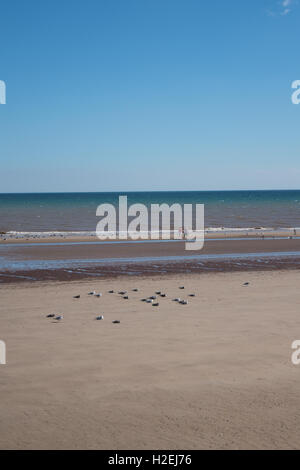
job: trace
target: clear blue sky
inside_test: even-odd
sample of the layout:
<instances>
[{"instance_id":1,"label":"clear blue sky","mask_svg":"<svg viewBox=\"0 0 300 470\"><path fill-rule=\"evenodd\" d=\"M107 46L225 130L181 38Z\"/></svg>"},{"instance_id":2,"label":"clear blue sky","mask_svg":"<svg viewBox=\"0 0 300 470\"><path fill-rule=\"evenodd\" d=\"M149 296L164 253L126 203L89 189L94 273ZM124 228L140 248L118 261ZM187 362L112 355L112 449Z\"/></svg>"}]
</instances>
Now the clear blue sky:
<instances>
[{"instance_id":1,"label":"clear blue sky","mask_svg":"<svg viewBox=\"0 0 300 470\"><path fill-rule=\"evenodd\" d=\"M7 105L0 105L0 157L1 161L0 192L173 190L246 189L297 189L300 185L300 154L299 149L300 107L291 103L291 82L300 78L300 2L285 0L86 0L10 0L1 4L0 50L0 78L7 84Z\"/></svg>"}]
</instances>

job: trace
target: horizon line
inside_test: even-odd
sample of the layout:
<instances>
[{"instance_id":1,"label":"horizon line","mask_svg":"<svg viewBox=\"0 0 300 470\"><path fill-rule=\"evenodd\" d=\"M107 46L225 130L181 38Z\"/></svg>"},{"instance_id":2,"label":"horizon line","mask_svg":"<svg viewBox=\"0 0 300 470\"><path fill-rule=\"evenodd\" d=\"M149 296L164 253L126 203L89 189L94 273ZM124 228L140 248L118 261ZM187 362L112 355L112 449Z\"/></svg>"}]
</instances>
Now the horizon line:
<instances>
[{"instance_id":1,"label":"horizon line","mask_svg":"<svg viewBox=\"0 0 300 470\"><path fill-rule=\"evenodd\" d=\"M300 188L278 189L275 188L271 189L220 189L206 190L202 189L188 190L136 190L104 191L32 191L4 192L0 192L0 195L25 194L80 194L98 194L113 193L117 194L132 193L168 193L175 192L179 193L206 192L245 192L254 191L258 192L285 191L300 191Z\"/></svg>"}]
</instances>

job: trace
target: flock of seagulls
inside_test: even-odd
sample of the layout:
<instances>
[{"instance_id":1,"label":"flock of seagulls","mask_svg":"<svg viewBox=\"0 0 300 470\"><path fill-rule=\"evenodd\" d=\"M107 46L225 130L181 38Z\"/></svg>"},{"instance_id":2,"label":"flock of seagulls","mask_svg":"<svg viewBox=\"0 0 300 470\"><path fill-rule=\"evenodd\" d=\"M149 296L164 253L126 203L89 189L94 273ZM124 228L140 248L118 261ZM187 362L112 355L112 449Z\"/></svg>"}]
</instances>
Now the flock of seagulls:
<instances>
[{"instance_id":1,"label":"flock of seagulls","mask_svg":"<svg viewBox=\"0 0 300 470\"><path fill-rule=\"evenodd\" d=\"M159 307L158 298L166 298L167 294L161 291L156 291L155 294L150 296L146 298L142 298L141 301L150 304L154 307ZM51 318L57 322L63 320L63 315L57 315L52 313L45 316L48 318ZM128 291L119 291L117 294L121 296L123 299L128 300L129 296ZM92 291L87 294L89 296L93 296L97 298L102 298L102 292L97 293L96 291ZM173 301L183 305L188 305L188 300L183 300L179 298L175 298ZM94 319L99 321L104 319L104 315L99 315ZM73 296L74 299L80 299L81 295L78 294ZM114 324L119 324L121 320L115 320L111 322ZM137 292L140 290L137 288L133 288L131 292ZM116 293L114 290L109 290L107 293L112 294ZM179 287L180 291L181 290L185 289L184 285ZM195 294L189 294L189 297L195 297Z\"/></svg>"},{"instance_id":2,"label":"flock of seagulls","mask_svg":"<svg viewBox=\"0 0 300 470\"><path fill-rule=\"evenodd\" d=\"M154 307L159 307L158 298L166 298L167 294L161 291L156 291L155 294L145 298L142 298L141 301L145 303L150 304ZM53 313L46 315L47 318L51 318L58 322L63 319L63 315L58 315ZM172 301L182 305L188 305L188 300L182 299L180 297L172 299ZM128 291L119 291L117 294L121 296L123 299L128 300L129 298ZM102 292L96 293L96 291L90 291L87 295L96 297L97 298L102 298ZM98 315L94 320L104 320L104 315ZM113 320L112 323L115 324L121 324L120 320ZM196 297L196 294L190 293L187 297ZM81 297L80 295L76 295L72 297L75 299L80 299ZM242 285L245 287L250 285L250 282L246 282ZM138 288L134 288L131 292L139 292ZM109 290L108 293L112 294L116 293L114 290ZM180 286L179 289L184 291L185 287L184 286Z\"/></svg>"}]
</instances>

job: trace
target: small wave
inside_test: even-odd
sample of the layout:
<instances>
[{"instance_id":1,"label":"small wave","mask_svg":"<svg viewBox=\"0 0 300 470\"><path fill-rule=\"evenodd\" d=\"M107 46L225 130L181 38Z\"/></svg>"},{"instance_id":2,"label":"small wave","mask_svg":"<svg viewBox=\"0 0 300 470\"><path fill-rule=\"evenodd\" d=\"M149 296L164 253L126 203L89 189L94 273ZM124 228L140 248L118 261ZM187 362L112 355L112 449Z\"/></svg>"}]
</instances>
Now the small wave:
<instances>
[{"instance_id":1,"label":"small wave","mask_svg":"<svg viewBox=\"0 0 300 470\"><path fill-rule=\"evenodd\" d=\"M59 239L82 238L93 238L97 239L97 235L101 235L103 239L109 240L120 239L126 240L131 238L129 233L117 231L118 232L100 232L96 233L96 231L40 231L36 232L14 231L0 232L0 240L15 239ZM279 228L258 226L254 227L230 227L220 226L218 227L207 227L203 230L206 235L223 233L228 235L237 233L242 235L255 234L274 234L283 233L291 235L299 235L296 231L300 231L300 227L292 227L288 228L282 227ZM156 238L164 238L168 239L173 238L178 238L179 230L171 230L169 231L149 231L139 232L140 238L151 239L153 234L159 235ZM202 230L191 230L190 233L202 234Z\"/></svg>"}]
</instances>

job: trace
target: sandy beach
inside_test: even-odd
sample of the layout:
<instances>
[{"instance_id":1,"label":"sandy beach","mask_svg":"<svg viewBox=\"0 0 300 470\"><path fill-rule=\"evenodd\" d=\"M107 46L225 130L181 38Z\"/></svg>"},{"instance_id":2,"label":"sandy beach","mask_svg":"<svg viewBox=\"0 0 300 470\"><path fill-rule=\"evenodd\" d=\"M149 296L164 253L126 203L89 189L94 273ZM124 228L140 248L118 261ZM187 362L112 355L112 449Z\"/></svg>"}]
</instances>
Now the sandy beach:
<instances>
[{"instance_id":1,"label":"sandy beach","mask_svg":"<svg viewBox=\"0 0 300 470\"><path fill-rule=\"evenodd\" d=\"M0 338L7 343L7 365L0 365L0 449L214 449L293 449L299 445L300 369L291 363L291 343L300 337L298 329L300 272L296 271L257 272L171 275L156 278L132 277L74 282L41 282L0 285ZM139 300L159 290L167 293L167 298L159 298L159 307L154 307ZM128 291L128 301L117 294L108 294L109 289ZM51 313L62 314L64 318L59 323L45 316ZM189 299L189 305L181 305L171 300L176 297ZM86 294L93 290L104 293L100 299ZM96 315L105 315L102 321L95 321ZM197 297L187 297L192 292ZM79 293L80 299L72 298Z\"/></svg>"}]
</instances>

